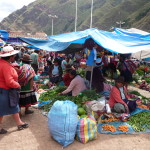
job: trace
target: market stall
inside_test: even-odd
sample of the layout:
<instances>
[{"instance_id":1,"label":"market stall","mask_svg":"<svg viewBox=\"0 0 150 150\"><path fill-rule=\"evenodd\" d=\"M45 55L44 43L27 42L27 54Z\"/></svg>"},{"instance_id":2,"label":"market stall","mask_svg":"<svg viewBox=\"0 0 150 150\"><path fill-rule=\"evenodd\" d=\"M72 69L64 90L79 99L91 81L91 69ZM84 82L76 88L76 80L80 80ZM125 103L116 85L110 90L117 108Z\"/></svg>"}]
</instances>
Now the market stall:
<instances>
[{"instance_id":1,"label":"market stall","mask_svg":"<svg viewBox=\"0 0 150 150\"><path fill-rule=\"evenodd\" d=\"M138 108L131 114L125 114L118 118L112 114L108 105L107 104L108 99L97 93L93 90L86 90L82 92L77 96L73 96L59 95L59 93L65 90L65 87L59 86L54 87L47 91L46 87L42 85L40 90L38 90L38 94L40 94L38 107L42 109L47 113L48 119L49 129L51 134L56 141L65 147L74 142L75 135L79 141L83 143L87 143L88 141L96 139L97 132L107 134L134 134L145 133L150 132L149 127L149 119L146 121L144 121L147 116L149 118L150 113L149 108L149 99L135 92L130 94L130 98L137 101ZM76 45L80 49L84 49L83 45L87 39L91 38L99 45L112 52L125 54L136 52L142 49L146 50L150 48L150 40L144 37L129 36L123 34L113 33L108 32L95 29L88 29L88 30L52 36L45 40L32 39L26 38L20 38L24 41L39 48L49 51L63 51L67 50L68 53L76 50ZM44 84L45 80L40 78L39 84ZM73 137L67 139L66 137ZM72 51L69 50L72 49ZM72 122L69 121L72 120Z\"/></svg>"}]
</instances>

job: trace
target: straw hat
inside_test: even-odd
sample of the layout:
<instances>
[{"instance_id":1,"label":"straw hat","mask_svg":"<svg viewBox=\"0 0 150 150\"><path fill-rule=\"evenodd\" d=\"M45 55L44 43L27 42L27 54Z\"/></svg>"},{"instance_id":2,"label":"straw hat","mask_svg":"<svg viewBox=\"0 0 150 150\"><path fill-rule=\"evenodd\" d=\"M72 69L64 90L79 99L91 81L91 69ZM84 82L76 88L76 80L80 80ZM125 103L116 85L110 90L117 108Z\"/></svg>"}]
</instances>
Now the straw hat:
<instances>
[{"instance_id":1,"label":"straw hat","mask_svg":"<svg viewBox=\"0 0 150 150\"><path fill-rule=\"evenodd\" d=\"M99 67L103 65L105 63L103 63L101 58L97 58L96 61L96 67Z\"/></svg>"},{"instance_id":2,"label":"straw hat","mask_svg":"<svg viewBox=\"0 0 150 150\"><path fill-rule=\"evenodd\" d=\"M3 48L0 52L0 57L6 57L14 55L20 52L16 50L13 50L15 49L11 46L7 46L3 47Z\"/></svg>"},{"instance_id":3,"label":"straw hat","mask_svg":"<svg viewBox=\"0 0 150 150\"><path fill-rule=\"evenodd\" d=\"M27 62L32 62L32 60L29 54L24 54L22 59L20 60Z\"/></svg>"}]
</instances>

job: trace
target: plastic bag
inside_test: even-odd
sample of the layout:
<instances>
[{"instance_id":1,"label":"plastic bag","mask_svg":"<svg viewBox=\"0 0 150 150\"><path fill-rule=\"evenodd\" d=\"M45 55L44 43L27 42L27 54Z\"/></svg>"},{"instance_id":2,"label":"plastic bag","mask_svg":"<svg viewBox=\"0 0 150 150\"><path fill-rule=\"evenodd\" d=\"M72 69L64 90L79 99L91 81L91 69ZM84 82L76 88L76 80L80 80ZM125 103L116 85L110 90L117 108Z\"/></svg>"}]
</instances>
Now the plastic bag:
<instances>
[{"instance_id":1,"label":"plastic bag","mask_svg":"<svg viewBox=\"0 0 150 150\"><path fill-rule=\"evenodd\" d=\"M77 105L72 102L67 100L68 101L56 101L53 105L49 113L48 114L48 126L50 133L55 140L64 147L68 146L69 144L73 143L76 131L78 121L77 112Z\"/></svg>"},{"instance_id":2,"label":"plastic bag","mask_svg":"<svg viewBox=\"0 0 150 150\"><path fill-rule=\"evenodd\" d=\"M77 140L80 141L80 142L85 144L86 143L97 138L97 128L96 121L94 117L90 115L90 116L79 119L81 120L78 122L77 129Z\"/></svg>"},{"instance_id":3,"label":"plastic bag","mask_svg":"<svg viewBox=\"0 0 150 150\"><path fill-rule=\"evenodd\" d=\"M105 105L105 101L97 101L93 100L95 101L91 101L87 103L86 102L87 113L90 114L91 114L92 111L97 112L98 111L102 111L103 112Z\"/></svg>"}]
</instances>

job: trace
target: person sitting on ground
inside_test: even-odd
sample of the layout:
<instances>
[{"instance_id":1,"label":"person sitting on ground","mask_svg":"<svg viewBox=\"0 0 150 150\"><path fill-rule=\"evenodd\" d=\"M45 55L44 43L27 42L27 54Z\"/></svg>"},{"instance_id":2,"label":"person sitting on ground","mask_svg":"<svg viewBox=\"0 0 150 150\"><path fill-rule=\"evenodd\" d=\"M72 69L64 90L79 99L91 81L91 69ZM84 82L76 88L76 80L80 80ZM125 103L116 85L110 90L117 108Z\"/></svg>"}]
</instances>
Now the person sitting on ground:
<instances>
[{"instance_id":1,"label":"person sitting on ground","mask_svg":"<svg viewBox=\"0 0 150 150\"><path fill-rule=\"evenodd\" d=\"M58 94L63 95L68 94L70 96L76 96L80 93L84 91L86 89L87 89L83 78L81 78L81 76L77 74L75 70L71 70L69 73L71 79L72 77L72 80L69 86L66 90L61 93Z\"/></svg>"},{"instance_id":2,"label":"person sitting on ground","mask_svg":"<svg viewBox=\"0 0 150 150\"><path fill-rule=\"evenodd\" d=\"M66 72L63 77L64 85L68 87L69 86L72 79L69 74L69 73L72 69L71 65L67 64L69 65L66 65Z\"/></svg>"},{"instance_id":3,"label":"person sitting on ground","mask_svg":"<svg viewBox=\"0 0 150 150\"><path fill-rule=\"evenodd\" d=\"M135 110L136 108L136 101L130 101L128 100L129 96L128 96L126 87L124 85L124 77L121 76L119 77L115 80L115 87L114 85L111 91L110 96L108 103L109 104L111 109L112 109L112 112L117 113L118 113L118 118L119 116L119 114L126 113L128 114L129 113Z\"/></svg>"},{"instance_id":4,"label":"person sitting on ground","mask_svg":"<svg viewBox=\"0 0 150 150\"><path fill-rule=\"evenodd\" d=\"M56 57L53 63L55 63L51 65L49 69L49 73L50 81L52 84L56 84L60 82L61 80L62 82L62 75L63 73L61 65L61 61L58 59Z\"/></svg>"}]
</instances>

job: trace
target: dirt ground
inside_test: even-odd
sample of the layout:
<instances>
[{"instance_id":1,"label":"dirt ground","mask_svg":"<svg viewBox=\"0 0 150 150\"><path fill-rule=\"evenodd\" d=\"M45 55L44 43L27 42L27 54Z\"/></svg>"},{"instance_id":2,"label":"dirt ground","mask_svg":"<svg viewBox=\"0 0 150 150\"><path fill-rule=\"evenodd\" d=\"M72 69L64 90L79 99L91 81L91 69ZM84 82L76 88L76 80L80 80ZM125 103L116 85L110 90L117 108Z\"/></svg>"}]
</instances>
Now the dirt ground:
<instances>
[{"instance_id":1,"label":"dirt ground","mask_svg":"<svg viewBox=\"0 0 150 150\"><path fill-rule=\"evenodd\" d=\"M8 133L4 135L0 135L0 150L61 150L62 146L60 145L52 139L49 133L47 125L47 117L46 117L42 115L40 110L34 109L36 113L29 115L24 115L22 116L22 120L29 123L30 127L27 129L18 132L14 121L11 116L8 116L4 117L4 123L3 121L4 128L8 130ZM77 141L73 141L75 142L64 149L69 150L121 150L150 150L150 133L146 133L148 134L130 135L112 135L98 134L97 140L92 141L86 144L83 144ZM150 97L150 93L146 92L147 97Z\"/></svg>"}]
</instances>

